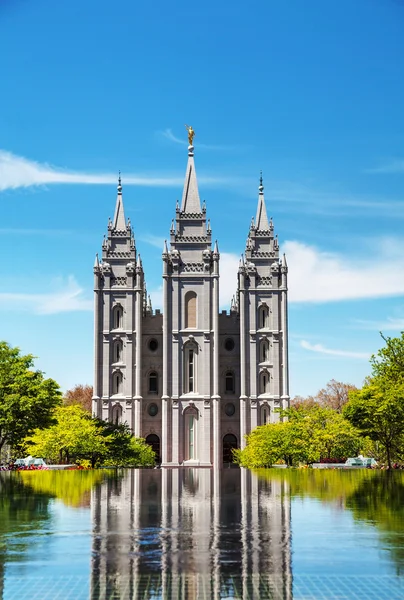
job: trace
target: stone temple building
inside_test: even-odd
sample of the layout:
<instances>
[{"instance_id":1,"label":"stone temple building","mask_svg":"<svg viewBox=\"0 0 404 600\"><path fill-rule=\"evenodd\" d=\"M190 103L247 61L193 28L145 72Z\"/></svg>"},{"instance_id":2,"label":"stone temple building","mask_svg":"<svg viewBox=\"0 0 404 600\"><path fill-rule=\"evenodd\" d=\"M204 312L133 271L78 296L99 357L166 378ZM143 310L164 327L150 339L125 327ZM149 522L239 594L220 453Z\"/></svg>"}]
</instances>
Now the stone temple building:
<instances>
[{"instance_id":1,"label":"stone temple building","mask_svg":"<svg viewBox=\"0 0 404 600\"><path fill-rule=\"evenodd\" d=\"M163 466L218 466L231 461L233 447L244 447L246 434L258 425L277 421L280 415L276 409L289 407L288 376L287 265L285 255L281 260L272 220L268 220L261 177L256 216L249 225L246 246L239 265L234 298L229 312L219 310L220 258L217 240L212 246L212 233L205 204L200 202L194 159L194 146L190 145L181 205L177 202L169 240L164 246L162 257L163 287L163 311L153 309L147 296L144 271L130 222L125 219L121 183L119 179L115 214L102 245L102 260L96 257L94 270L95 306L95 369L93 413L106 420L128 423L134 434L142 437L153 446Z\"/></svg>"}]
</instances>

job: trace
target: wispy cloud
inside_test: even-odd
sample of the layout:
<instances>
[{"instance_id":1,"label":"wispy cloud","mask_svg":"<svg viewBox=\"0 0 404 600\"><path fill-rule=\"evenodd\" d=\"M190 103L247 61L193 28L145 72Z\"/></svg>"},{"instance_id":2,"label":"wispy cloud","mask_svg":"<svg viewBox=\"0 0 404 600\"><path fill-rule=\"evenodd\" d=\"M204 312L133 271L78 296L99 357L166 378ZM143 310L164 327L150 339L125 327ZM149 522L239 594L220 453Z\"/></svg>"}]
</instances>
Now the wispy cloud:
<instances>
[{"instance_id":1,"label":"wispy cloud","mask_svg":"<svg viewBox=\"0 0 404 600\"><path fill-rule=\"evenodd\" d=\"M396 174L404 173L404 159L394 159L375 168L368 169L364 172L368 173L381 174L398 173Z\"/></svg>"},{"instance_id":2,"label":"wispy cloud","mask_svg":"<svg viewBox=\"0 0 404 600\"><path fill-rule=\"evenodd\" d=\"M10 189L25 188L35 186L57 184L117 184L117 173L94 173L70 171L44 163L40 163L11 153L0 149L0 192ZM134 174L129 174L124 175L124 184L148 187L182 187L184 180L183 176L176 175L162 176ZM230 178L199 176L197 181L208 186L229 184Z\"/></svg>"},{"instance_id":3,"label":"wispy cloud","mask_svg":"<svg viewBox=\"0 0 404 600\"><path fill-rule=\"evenodd\" d=\"M162 251L163 251L164 242L165 238L162 236L158 236L151 234L144 233L137 236L137 239L148 244L158 248Z\"/></svg>"},{"instance_id":4,"label":"wispy cloud","mask_svg":"<svg viewBox=\"0 0 404 600\"><path fill-rule=\"evenodd\" d=\"M305 349L312 352L328 355L341 357L345 358L366 359L366 360L370 358L370 354L366 353L354 352L350 351L333 349L329 349L325 347L321 344L312 344L304 340L300 340L300 346Z\"/></svg>"},{"instance_id":5,"label":"wispy cloud","mask_svg":"<svg viewBox=\"0 0 404 600\"><path fill-rule=\"evenodd\" d=\"M382 321L367 320L363 320L357 319L353 321L354 327L361 329L377 331L385 332L386 331L394 331L399 332L404 331L404 317L392 318L388 317L386 320Z\"/></svg>"},{"instance_id":6,"label":"wispy cloud","mask_svg":"<svg viewBox=\"0 0 404 600\"><path fill-rule=\"evenodd\" d=\"M56 290L45 293L0 292L0 306L6 310L21 310L35 313L33 314L48 315L66 312L85 311L93 311L93 300L87 299L83 289L78 284L73 276L69 276L67 282L60 281L56 282Z\"/></svg>"},{"instance_id":7,"label":"wispy cloud","mask_svg":"<svg viewBox=\"0 0 404 600\"><path fill-rule=\"evenodd\" d=\"M198 149L220 151L239 150L243 147L232 145L212 145L198 142L197 135L196 133L195 137L195 141ZM187 136L184 133L184 138L177 137L169 127L163 131L158 132L161 136L173 143L184 146L188 146Z\"/></svg>"},{"instance_id":8,"label":"wispy cloud","mask_svg":"<svg viewBox=\"0 0 404 600\"><path fill-rule=\"evenodd\" d=\"M396 275L404 271L404 249L402 241L390 239L378 245L378 254L370 255L363 259L354 259L350 253L345 256L326 252L305 244L295 241L287 241L284 246L289 266L289 298L291 302L307 302L314 303L371 298L389 297L404 295L404 278Z\"/></svg>"}]
</instances>

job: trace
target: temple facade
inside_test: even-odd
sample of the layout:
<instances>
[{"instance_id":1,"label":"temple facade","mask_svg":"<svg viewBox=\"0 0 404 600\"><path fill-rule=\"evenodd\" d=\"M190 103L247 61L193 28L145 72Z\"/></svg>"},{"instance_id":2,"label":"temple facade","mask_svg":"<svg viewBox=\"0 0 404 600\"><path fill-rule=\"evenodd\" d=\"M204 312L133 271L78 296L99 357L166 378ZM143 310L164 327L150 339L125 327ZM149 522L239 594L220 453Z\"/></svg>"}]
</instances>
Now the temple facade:
<instances>
[{"instance_id":1,"label":"temple facade","mask_svg":"<svg viewBox=\"0 0 404 600\"><path fill-rule=\"evenodd\" d=\"M245 435L258 425L277 421L280 415L276 409L289 407L288 376L287 269L286 256L281 258L272 220L267 217L262 180L260 180L256 218L251 221L244 253L240 261L234 296L229 312L219 310L220 255L217 241L212 245L212 233L205 204L200 202L194 159L194 147L190 145L181 205L177 202L169 239L164 245L162 257L163 285L163 310L153 310L146 291L145 276L140 255L137 251L131 223L125 219L121 185L119 181L114 219L108 223L108 232L103 241L101 261L97 255L94 268L95 312L95 364L93 413L98 417L116 422L127 422L135 435L145 438L154 448L162 466L219 466L232 461L232 448L245 446Z\"/></svg>"}]
</instances>

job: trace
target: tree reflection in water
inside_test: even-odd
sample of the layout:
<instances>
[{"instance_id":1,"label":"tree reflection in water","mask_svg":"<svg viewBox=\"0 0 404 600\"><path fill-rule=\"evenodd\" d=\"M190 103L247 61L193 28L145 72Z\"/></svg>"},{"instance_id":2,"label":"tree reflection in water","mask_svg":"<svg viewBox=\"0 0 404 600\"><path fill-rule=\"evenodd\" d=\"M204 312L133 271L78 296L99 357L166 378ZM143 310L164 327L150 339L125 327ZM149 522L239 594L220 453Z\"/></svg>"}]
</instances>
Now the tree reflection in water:
<instances>
[{"instance_id":1,"label":"tree reflection in water","mask_svg":"<svg viewBox=\"0 0 404 600\"><path fill-rule=\"evenodd\" d=\"M399 470L382 471L366 469L354 470L334 470L312 469L291 470L264 469L255 471L260 479L270 481L279 480L288 482L291 496L309 496L328 503L334 503L345 509L349 509L356 520L369 522L378 529L396 565L397 574L401 575L404 570L404 473Z\"/></svg>"}]
</instances>

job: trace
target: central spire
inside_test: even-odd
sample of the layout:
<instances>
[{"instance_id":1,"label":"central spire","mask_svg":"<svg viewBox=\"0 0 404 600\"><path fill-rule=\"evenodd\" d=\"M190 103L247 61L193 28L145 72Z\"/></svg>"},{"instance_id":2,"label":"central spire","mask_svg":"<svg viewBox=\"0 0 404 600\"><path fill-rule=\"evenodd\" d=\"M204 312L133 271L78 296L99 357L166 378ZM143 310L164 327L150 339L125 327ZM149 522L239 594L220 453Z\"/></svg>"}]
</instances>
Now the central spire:
<instances>
[{"instance_id":1,"label":"central spire","mask_svg":"<svg viewBox=\"0 0 404 600\"><path fill-rule=\"evenodd\" d=\"M119 170L119 174L117 190L117 198L114 218L113 223L113 228L117 230L125 230L126 226L122 198L121 172Z\"/></svg>"},{"instance_id":2,"label":"central spire","mask_svg":"<svg viewBox=\"0 0 404 600\"><path fill-rule=\"evenodd\" d=\"M189 133L188 138L190 143L188 147L188 160L183 193L181 207L181 212L186 213L201 213L201 208L194 161L194 147L192 143L195 132L191 127L187 128Z\"/></svg>"},{"instance_id":3,"label":"central spire","mask_svg":"<svg viewBox=\"0 0 404 600\"><path fill-rule=\"evenodd\" d=\"M257 230L265 230L265 231L270 229L267 215L264 197L264 189L262 176L262 172L261 170L260 177L259 194L257 210L255 225Z\"/></svg>"}]
</instances>

